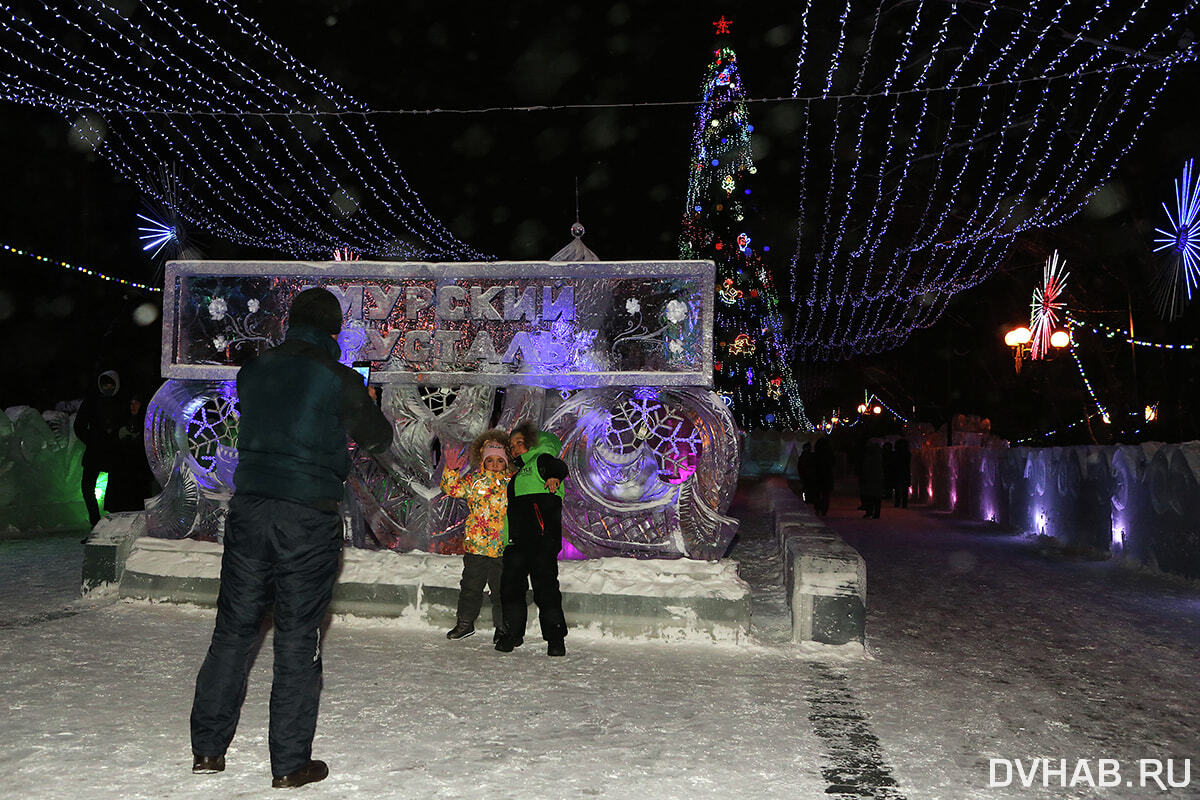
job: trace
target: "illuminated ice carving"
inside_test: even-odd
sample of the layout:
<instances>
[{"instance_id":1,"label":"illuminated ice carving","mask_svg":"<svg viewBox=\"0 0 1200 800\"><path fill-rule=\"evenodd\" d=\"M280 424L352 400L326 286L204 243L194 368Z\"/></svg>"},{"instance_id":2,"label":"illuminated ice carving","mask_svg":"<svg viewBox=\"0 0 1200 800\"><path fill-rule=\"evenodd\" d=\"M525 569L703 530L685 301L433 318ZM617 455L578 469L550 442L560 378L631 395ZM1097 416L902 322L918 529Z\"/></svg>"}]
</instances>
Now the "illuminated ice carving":
<instances>
[{"instance_id":1,"label":"illuminated ice carving","mask_svg":"<svg viewBox=\"0 0 1200 800\"><path fill-rule=\"evenodd\" d=\"M736 521L722 515L728 510L740 465L736 438L726 435L736 429L728 409L714 393L692 389L597 389L577 393L548 418L545 426L564 440L563 458L575 480L568 480L563 515L564 531L580 550L587 556L687 557L715 559L723 555L736 530Z\"/></svg>"},{"instance_id":2,"label":"illuminated ice carving","mask_svg":"<svg viewBox=\"0 0 1200 800\"><path fill-rule=\"evenodd\" d=\"M324 286L341 299L345 317L342 344L348 358L373 361L373 374L380 383L446 385L519 383L557 389L620 385L712 386L713 263L701 261L641 262L505 262L474 264L355 262L170 262L166 270L162 359L163 377L182 379L231 380L243 362L283 340L290 299L309 286Z\"/></svg>"}]
</instances>

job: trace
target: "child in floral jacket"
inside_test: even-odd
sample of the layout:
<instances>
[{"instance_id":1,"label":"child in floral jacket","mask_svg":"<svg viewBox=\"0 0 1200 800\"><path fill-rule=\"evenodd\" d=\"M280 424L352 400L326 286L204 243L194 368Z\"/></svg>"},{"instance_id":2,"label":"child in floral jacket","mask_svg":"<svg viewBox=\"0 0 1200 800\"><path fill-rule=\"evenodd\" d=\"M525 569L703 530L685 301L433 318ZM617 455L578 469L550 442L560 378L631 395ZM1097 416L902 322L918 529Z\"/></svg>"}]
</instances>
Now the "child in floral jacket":
<instances>
[{"instance_id":1,"label":"child in floral jacket","mask_svg":"<svg viewBox=\"0 0 1200 800\"><path fill-rule=\"evenodd\" d=\"M500 587L508 482L513 473L508 452L508 433L493 428L475 439L470 448L470 462L475 471L466 477L460 476L459 465L450 463L453 458L448 456L440 487L447 495L467 499L469 513L465 524L463 572L460 587L456 626L445 634L451 640L462 639L475 633L474 623L481 610L483 586L487 584L491 595L493 620L496 629L493 640L498 640L504 632Z\"/></svg>"}]
</instances>

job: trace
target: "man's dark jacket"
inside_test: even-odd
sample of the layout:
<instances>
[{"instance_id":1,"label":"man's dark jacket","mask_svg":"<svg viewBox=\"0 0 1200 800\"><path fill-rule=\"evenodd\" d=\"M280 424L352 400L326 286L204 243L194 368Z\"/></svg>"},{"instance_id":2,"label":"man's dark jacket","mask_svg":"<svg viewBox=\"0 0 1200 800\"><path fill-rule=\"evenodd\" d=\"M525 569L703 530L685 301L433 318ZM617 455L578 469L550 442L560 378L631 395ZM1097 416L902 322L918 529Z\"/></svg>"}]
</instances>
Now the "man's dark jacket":
<instances>
[{"instance_id":1,"label":"man's dark jacket","mask_svg":"<svg viewBox=\"0 0 1200 800\"><path fill-rule=\"evenodd\" d=\"M238 440L238 464L234 477L236 492L297 502L325 510L334 510L343 495L343 484L351 468L346 439L347 434L362 448L374 454L386 450L392 439L392 427L371 399L357 372L337 362L340 348L331 336L305 324L290 327L283 343L245 364L238 372L237 385L240 409Z\"/></svg>"}]
</instances>

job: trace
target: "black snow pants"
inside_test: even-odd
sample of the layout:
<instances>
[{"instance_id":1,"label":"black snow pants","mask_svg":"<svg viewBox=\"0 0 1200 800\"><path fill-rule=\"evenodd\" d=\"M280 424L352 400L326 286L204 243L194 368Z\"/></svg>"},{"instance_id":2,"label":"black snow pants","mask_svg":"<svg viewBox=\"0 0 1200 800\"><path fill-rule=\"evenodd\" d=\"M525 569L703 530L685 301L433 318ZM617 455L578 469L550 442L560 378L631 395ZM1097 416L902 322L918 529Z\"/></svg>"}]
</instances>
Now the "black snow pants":
<instances>
[{"instance_id":1,"label":"black snow pants","mask_svg":"<svg viewBox=\"0 0 1200 800\"><path fill-rule=\"evenodd\" d=\"M488 587L491 599L493 624L497 631L504 631L501 588L502 567L501 558L468 553L464 557L464 567L460 584L460 592L457 610L457 621L474 624L480 613L482 606L484 585Z\"/></svg>"},{"instance_id":2,"label":"black snow pants","mask_svg":"<svg viewBox=\"0 0 1200 800\"><path fill-rule=\"evenodd\" d=\"M90 524L93 529L102 517L98 501L95 495L96 486L100 470L95 467L84 467L81 478L81 492L88 514Z\"/></svg>"},{"instance_id":3,"label":"black snow pants","mask_svg":"<svg viewBox=\"0 0 1200 800\"><path fill-rule=\"evenodd\" d=\"M315 731L322 674L320 631L330 601L342 547L342 522L339 514L284 500L234 494L227 521L216 622L211 644L197 678L190 723L193 754L199 756L223 755L235 733L247 688L247 680L265 612L274 609L274 672L270 700L269 744L272 772L277 777L295 772L309 762Z\"/></svg>"},{"instance_id":4,"label":"black snow pants","mask_svg":"<svg viewBox=\"0 0 1200 800\"><path fill-rule=\"evenodd\" d=\"M504 549L501 582L504 618L508 634L518 639L524 638L528 612L526 594L528 586L532 584L534 600L537 605L542 636L547 642L565 639L567 629L559 586L557 554L561 547L561 540L550 540L535 539L526 544L511 544Z\"/></svg>"}]
</instances>

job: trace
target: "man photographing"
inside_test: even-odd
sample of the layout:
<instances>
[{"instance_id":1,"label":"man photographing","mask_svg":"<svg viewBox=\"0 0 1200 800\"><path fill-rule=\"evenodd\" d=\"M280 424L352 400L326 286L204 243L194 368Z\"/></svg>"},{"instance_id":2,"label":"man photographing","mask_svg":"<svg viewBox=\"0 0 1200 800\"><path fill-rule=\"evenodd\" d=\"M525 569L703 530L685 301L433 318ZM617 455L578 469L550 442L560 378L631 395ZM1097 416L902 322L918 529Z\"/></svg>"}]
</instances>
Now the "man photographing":
<instances>
[{"instance_id":1,"label":"man photographing","mask_svg":"<svg viewBox=\"0 0 1200 800\"><path fill-rule=\"evenodd\" d=\"M270 702L269 744L274 788L296 787L326 778L327 764L311 758L321 684L320 628L330 602L343 542L342 518L337 509L350 468L347 435L370 454L384 452L391 443L393 428L374 402L376 388L365 388L358 373L338 362L342 309L334 294L315 287L299 293L291 305L285 342L243 365L236 378L240 409L237 466L226 525L216 621L210 647L198 675L190 721L194 773L222 772L245 696L251 657L266 611L274 609L274 672Z\"/></svg>"}]
</instances>

